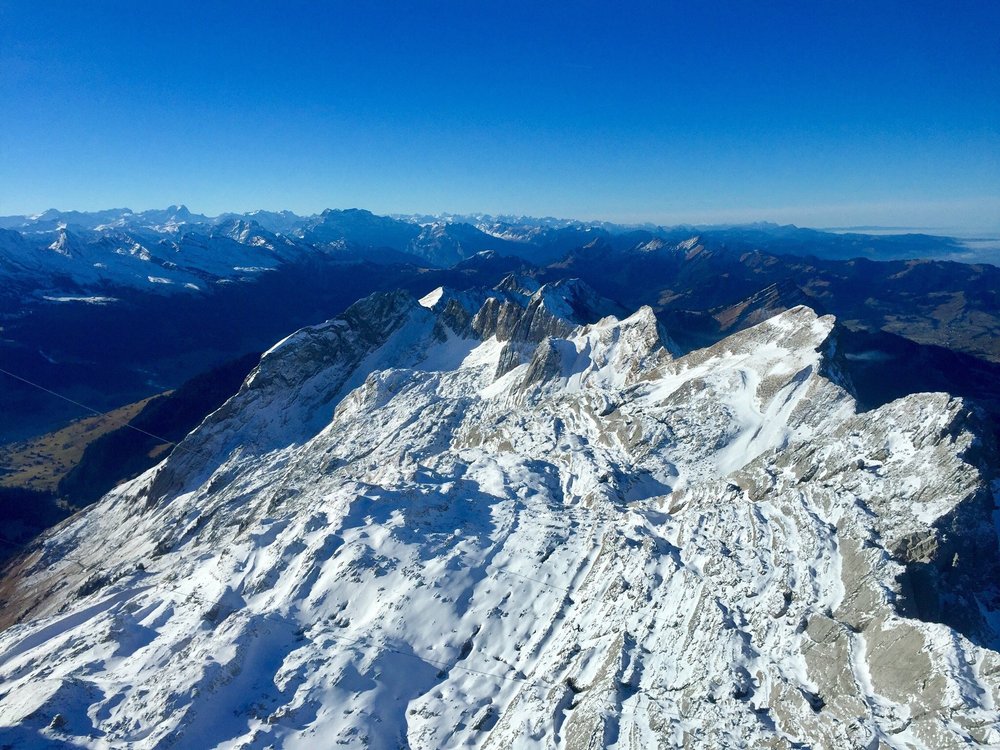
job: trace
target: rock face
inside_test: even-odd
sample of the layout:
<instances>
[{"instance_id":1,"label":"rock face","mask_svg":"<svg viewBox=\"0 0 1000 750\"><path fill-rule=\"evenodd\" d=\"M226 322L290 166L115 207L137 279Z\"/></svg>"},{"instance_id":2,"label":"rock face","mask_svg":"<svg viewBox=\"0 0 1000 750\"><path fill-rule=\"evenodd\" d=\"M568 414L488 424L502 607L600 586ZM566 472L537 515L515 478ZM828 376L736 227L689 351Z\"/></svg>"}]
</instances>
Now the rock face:
<instances>
[{"instance_id":1,"label":"rock face","mask_svg":"<svg viewBox=\"0 0 1000 750\"><path fill-rule=\"evenodd\" d=\"M168 459L52 533L4 582L5 615L24 619L0 635L0 744L65 743L85 747L520 747L943 748L1000 743L997 566L992 445L980 437L973 409L946 394L916 394L861 414L838 370L832 319L798 306L704 350L679 358L648 307L623 318L578 282L538 288L512 278L488 292L376 295L321 326L302 330L270 349L238 394L197 428Z\"/></svg>"}]
</instances>

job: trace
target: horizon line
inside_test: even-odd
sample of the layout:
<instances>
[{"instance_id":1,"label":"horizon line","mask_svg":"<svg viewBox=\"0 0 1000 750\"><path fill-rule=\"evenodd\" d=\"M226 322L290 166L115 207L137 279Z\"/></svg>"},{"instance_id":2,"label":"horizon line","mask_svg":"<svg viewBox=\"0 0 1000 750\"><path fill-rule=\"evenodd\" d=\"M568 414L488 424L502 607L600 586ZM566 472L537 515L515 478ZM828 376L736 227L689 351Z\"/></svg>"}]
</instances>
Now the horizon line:
<instances>
[{"instance_id":1,"label":"horizon line","mask_svg":"<svg viewBox=\"0 0 1000 750\"><path fill-rule=\"evenodd\" d=\"M293 209L258 208L246 211L226 210L214 215L194 211L184 203L172 203L164 207L145 208L138 211L125 206L96 209L63 209L52 207L33 213L16 213L0 215L0 219L16 219L37 220L48 212L90 214L120 211L134 216L156 211L184 210L193 215L216 221L229 215L246 217L256 213L288 213L299 219L307 219L319 216L329 211L361 211L386 218L405 220L431 218L440 220L477 218L552 221L590 225L610 224L625 228L654 227L658 229L677 229L681 228L702 229L768 226L781 228L790 227L830 233L862 233L870 232L912 234L934 234L950 238L955 232L966 237L982 235L982 239L993 239L1000 234L1000 227L914 226L904 224L848 223L833 225L814 225L777 221L767 218L747 220L697 221L664 222L652 220L585 219L512 212L493 213L484 211L466 212L443 211L439 212L393 212L381 213L358 206L339 208L329 207L310 213L300 213Z\"/></svg>"}]
</instances>

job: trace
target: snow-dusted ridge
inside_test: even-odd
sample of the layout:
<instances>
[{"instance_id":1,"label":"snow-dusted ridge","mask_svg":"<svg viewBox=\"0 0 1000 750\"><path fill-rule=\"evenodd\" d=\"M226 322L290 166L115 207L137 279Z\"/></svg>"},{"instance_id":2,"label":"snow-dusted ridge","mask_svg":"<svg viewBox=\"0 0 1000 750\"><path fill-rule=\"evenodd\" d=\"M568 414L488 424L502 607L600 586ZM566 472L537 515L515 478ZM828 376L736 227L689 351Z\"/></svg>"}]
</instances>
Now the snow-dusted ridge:
<instances>
[{"instance_id":1,"label":"snow-dusted ridge","mask_svg":"<svg viewBox=\"0 0 1000 750\"><path fill-rule=\"evenodd\" d=\"M740 747L951 747L999 742L1000 659L993 619L997 546L990 481L977 454L988 451L967 405L944 394L918 394L861 414L837 372L833 319L797 307L706 349L679 357L648 307L627 315L575 281L543 286L512 277L491 291L374 294L331 321L299 331L269 350L238 394L194 431L164 462L51 533L6 583L7 610L30 617L0 636L0 741L89 747Z\"/></svg>"}]
</instances>

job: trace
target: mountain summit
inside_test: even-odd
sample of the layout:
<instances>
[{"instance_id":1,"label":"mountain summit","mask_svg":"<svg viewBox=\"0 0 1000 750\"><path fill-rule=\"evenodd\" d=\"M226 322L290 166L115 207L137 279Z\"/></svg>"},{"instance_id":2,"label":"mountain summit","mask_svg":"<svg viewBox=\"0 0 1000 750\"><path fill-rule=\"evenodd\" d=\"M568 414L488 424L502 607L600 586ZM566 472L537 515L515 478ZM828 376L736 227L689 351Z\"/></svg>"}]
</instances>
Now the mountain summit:
<instances>
[{"instance_id":1,"label":"mountain summit","mask_svg":"<svg viewBox=\"0 0 1000 750\"><path fill-rule=\"evenodd\" d=\"M577 281L543 285L511 275L495 289L374 294L327 323L301 330L270 348L236 395L192 432L165 461L49 534L4 582L5 616L23 620L0 635L0 716L0 742L141 747L628 747L951 747L999 742L1000 657L995 626L997 549L987 457L993 450L966 403L943 394L916 394L860 414L839 363L833 319L801 305L683 357L647 307L628 314Z\"/></svg>"}]
</instances>

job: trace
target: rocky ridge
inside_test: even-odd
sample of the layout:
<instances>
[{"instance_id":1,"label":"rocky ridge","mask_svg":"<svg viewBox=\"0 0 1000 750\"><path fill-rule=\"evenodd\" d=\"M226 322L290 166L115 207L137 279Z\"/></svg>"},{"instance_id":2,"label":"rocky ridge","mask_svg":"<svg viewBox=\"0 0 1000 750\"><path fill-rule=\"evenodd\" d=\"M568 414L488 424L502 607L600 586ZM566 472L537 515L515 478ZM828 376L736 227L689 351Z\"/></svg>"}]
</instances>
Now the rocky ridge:
<instances>
[{"instance_id":1,"label":"rocky ridge","mask_svg":"<svg viewBox=\"0 0 1000 750\"><path fill-rule=\"evenodd\" d=\"M681 358L648 307L627 316L576 281L543 286L510 277L495 290L373 295L326 324L304 329L273 347L234 397L188 436L167 460L52 532L5 581L6 612L25 618L0 636L0 741L141 747L676 747L857 747L942 748L1000 743L1000 660L996 622L997 543L990 452L971 406L945 394L916 394L860 414L840 370L832 319L800 306Z\"/></svg>"}]
</instances>

